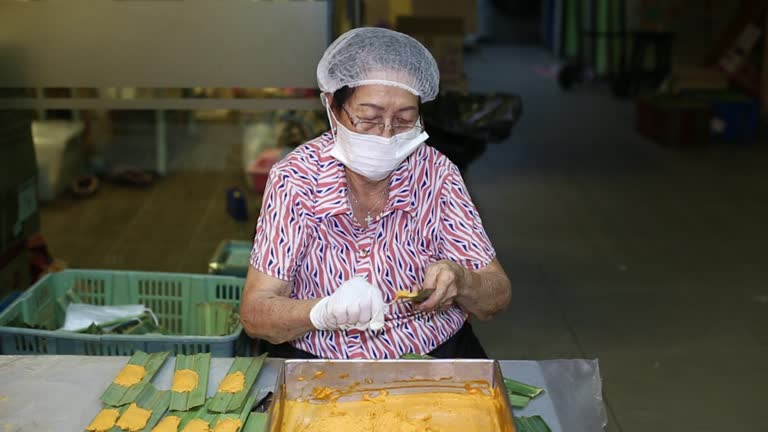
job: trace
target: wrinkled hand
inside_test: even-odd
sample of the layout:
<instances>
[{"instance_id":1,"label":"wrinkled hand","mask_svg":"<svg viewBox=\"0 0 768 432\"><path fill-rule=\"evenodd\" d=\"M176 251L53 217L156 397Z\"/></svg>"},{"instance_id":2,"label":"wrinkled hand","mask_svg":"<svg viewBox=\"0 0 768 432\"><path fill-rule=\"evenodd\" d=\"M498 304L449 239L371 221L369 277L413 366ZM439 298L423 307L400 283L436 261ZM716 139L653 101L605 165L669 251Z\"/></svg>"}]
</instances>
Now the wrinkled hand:
<instances>
[{"instance_id":1,"label":"wrinkled hand","mask_svg":"<svg viewBox=\"0 0 768 432\"><path fill-rule=\"evenodd\" d=\"M332 295L320 300L310 311L310 318L314 326L319 330L344 330L352 328L362 330L379 330L384 327L384 312L386 307L380 290L360 277L355 277L343 283Z\"/></svg>"},{"instance_id":2,"label":"wrinkled hand","mask_svg":"<svg viewBox=\"0 0 768 432\"><path fill-rule=\"evenodd\" d=\"M451 261L445 260L441 260L430 265L425 274L422 290L434 290L427 300L418 305L418 309L423 312L431 312L437 310L445 310L453 305L460 292L464 287L467 281L468 275L468 270Z\"/></svg>"}]
</instances>

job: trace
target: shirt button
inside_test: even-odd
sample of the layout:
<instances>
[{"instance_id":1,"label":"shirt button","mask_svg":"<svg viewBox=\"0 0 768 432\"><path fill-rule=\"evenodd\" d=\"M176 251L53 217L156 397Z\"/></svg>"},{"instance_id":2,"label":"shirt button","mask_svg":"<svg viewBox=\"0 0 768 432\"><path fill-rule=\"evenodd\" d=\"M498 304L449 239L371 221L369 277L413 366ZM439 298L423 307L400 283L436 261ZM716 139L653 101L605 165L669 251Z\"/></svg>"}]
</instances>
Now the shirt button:
<instances>
[{"instance_id":1,"label":"shirt button","mask_svg":"<svg viewBox=\"0 0 768 432\"><path fill-rule=\"evenodd\" d=\"M367 249L362 249L358 251L358 256L362 258L367 257L370 252L370 248L365 248Z\"/></svg>"}]
</instances>

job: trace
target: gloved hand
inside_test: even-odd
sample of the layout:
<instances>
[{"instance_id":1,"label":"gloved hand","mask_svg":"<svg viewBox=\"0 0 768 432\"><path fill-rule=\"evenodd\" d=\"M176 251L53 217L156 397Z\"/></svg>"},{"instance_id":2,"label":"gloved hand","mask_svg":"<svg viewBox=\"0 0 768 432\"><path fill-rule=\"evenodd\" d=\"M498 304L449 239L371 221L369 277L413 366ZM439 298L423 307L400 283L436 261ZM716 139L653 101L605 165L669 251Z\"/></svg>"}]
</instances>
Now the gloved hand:
<instances>
[{"instance_id":1,"label":"gloved hand","mask_svg":"<svg viewBox=\"0 0 768 432\"><path fill-rule=\"evenodd\" d=\"M362 330L381 330L384 326L384 314L386 307L379 289L360 277L354 277L341 285L332 295L323 298L310 310L310 318L313 325L320 330L344 330L352 328Z\"/></svg>"}]
</instances>

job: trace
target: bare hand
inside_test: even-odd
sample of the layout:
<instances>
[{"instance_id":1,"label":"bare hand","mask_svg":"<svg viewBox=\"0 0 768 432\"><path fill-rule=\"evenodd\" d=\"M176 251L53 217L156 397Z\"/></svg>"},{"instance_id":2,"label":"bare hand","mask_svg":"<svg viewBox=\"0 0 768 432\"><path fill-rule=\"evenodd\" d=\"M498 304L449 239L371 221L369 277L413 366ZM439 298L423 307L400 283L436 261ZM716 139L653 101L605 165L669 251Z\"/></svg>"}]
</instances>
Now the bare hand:
<instances>
[{"instance_id":1,"label":"bare hand","mask_svg":"<svg viewBox=\"0 0 768 432\"><path fill-rule=\"evenodd\" d=\"M469 278L467 274L468 270L451 261L445 260L441 260L430 265L425 274L422 290L435 290L428 299L419 305L418 309L423 312L431 312L437 310L445 310L453 305L461 290L463 290Z\"/></svg>"}]
</instances>

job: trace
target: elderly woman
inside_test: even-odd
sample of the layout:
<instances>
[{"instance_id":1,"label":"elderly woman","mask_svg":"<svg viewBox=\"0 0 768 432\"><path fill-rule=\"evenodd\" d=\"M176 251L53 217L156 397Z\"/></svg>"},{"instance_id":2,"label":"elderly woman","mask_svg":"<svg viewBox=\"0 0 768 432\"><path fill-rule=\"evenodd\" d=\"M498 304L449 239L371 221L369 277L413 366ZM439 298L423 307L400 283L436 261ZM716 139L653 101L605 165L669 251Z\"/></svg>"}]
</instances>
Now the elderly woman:
<instances>
[{"instance_id":1,"label":"elderly woman","mask_svg":"<svg viewBox=\"0 0 768 432\"><path fill-rule=\"evenodd\" d=\"M436 62L427 49L409 36L385 29L361 28L346 32L327 49L317 68L318 81L332 130L298 148L272 167L257 227L241 308L242 323L248 335L266 341L271 355L290 358L396 358L408 352L447 358L479 358L487 356L468 324L469 315L488 320L510 303L510 283L498 260L457 168L444 156L424 143L428 137L420 117L420 105L437 97L439 77ZM398 300L398 291L416 292L424 289L431 295L419 304Z\"/></svg>"}]
</instances>

